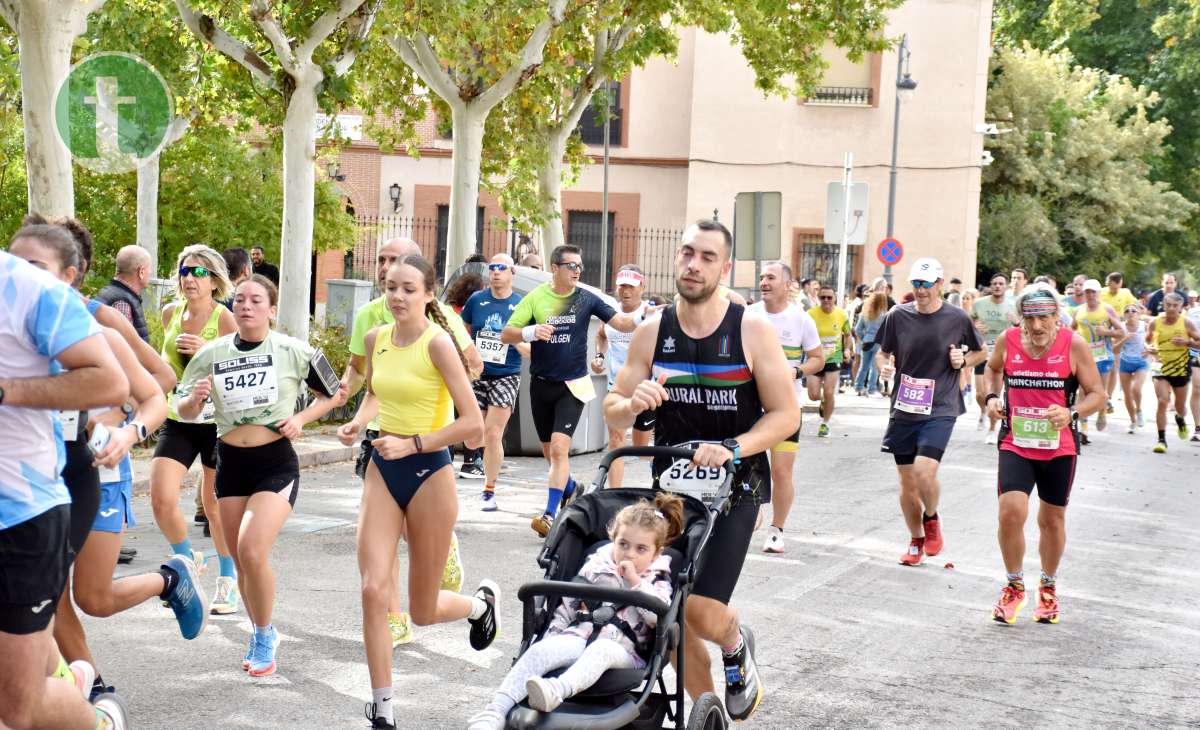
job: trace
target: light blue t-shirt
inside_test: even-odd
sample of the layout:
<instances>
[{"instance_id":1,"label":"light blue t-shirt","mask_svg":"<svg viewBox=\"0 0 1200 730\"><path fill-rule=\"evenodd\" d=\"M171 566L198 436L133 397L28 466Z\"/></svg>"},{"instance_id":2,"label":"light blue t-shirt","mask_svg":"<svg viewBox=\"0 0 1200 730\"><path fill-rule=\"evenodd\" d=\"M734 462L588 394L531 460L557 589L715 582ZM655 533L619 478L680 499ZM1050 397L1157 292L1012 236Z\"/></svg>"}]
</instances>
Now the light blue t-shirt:
<instances>
[{"instance_id":1,"label":"light blue t-shirt","mask_svg":"<svg viewBox=\"0 0 1200 730\"><path fill-rule=\"evenodd\" d=\"M53 358L88 337L99 334L100 328L85 307L78 293L45 272L6 252L0 251L0 368L0 378L35 378L58 374L62 369ZM60 475L66 461L61 426L53 411L0 405L0 434L4 435L4 446L0 450L0 530L10 529L59 505L70 503L70 496Z\"/></svg>"}]
</instances>

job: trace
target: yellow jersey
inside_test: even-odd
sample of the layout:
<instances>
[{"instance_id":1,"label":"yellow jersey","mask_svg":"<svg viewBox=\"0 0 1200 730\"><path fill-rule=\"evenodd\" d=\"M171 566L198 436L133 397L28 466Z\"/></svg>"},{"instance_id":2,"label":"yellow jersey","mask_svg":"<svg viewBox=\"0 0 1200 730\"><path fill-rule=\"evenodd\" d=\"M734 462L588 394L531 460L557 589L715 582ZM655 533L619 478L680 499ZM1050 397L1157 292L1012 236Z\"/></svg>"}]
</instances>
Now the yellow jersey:
<instances>
[{"instance_id":1,"label":"yellow jersey","mask_svg":"<svg viewBox=\"0 0 1200 730\"><path fill-rule=\"evenodd\" d=\"M1170 341L1178 336L1187 339L1186 319L1180 314L1173 325L1166 323L1166 314L1161 314L1154 320L1155 333L1154 342L1157 348L1157 356L1162 366L1161 375L1166 376L1182 377L1189 375L1189 364L1190 352L1187 344L1178 345Z\"/></svg>"},{"instance_id":2,"label":"yellow jersey","mask_svg":"<svg viewBox=\"0 0 1200 730\"><path fill-rule=\"evenodd\" d=\"M445 331L435 325L428 325L420 337L410 345L399 347L392 343L394 323L380 327L370 356L372 371L371 388L379 400L380 430L399 435L419 435L439 430L450 423L452 401L444 380L429 356L429 345L435 336Z\"/></svg>"},{"instance_id":3,"label":"yellow jersey","mask_svg":"<svg viewBox=\"0 0 1200 730\"><path fill-rule=\"evenodd\" d=\"M1100 292L1100 299L1102 303L1112 306L1116 313L1119 315L1123 313L1126 306L1133 304L1138 304L1137 300L1128 288L1121 288L1114 295L1108 287L1103 287Z\"/></svg>"}]
</instances>

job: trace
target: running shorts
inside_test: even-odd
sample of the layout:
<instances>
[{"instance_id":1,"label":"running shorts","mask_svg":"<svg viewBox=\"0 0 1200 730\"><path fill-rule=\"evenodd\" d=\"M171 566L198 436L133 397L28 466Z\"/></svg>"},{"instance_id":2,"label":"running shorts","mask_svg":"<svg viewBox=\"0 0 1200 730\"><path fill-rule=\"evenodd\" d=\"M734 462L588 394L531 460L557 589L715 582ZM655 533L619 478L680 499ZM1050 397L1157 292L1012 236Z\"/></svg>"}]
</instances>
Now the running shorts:
<instances>
[{"instance_id":1,"label":"running shorts","mask_svg":"<svg viewBox=\"0 0 1200 730\"><path fill-rule=\"evenodd\" d=\"M822 375L833 373L840 373L842 369L842 363L825 362L822 370L820 371Z\"/></svg>"},{"instance_id":2,"label":"running shorts","mask_svg":"<svg viewBox=\"0 0 1200 730\"><path fill-rule=\"evenodd\" d=\"M531 413L537 435L540 442L549 443L554 433L561 433L571 438L582 415L584 404L574 396L564 382L548 380L535 375L531 377L529 389Z\"/></svg>"},{"instance_id":3,"label":"running shorts","mask_svg":"<svg viewBox=\"0 0 1200 730\"><path fill-rule=\"evenodd\" d=\"M717 517L710 537L699 557L693 593L728 605L740 576L759 511L759 500L743 498L732 503L728 511Z\"/></svg>"},{"instance_id":4,"label":"running shorts","mask_svg":"<svg viewBox=\"0 0 1200 730\"><path fill-rule=\"evenodd\" d=\"M489 379L485 377L473 382L473 389L480 411L486 410L490 407L512 409L515 405L518 397L520 382L520 374L513 374Z\"/></svg>"},{"instance_id":5,"label":"running shorts","mask_svg":"<svg viewBox=\"0 0 1200 730\"><path fill-rule=\"evenodd\" d=\"M974 365L973 371L975 375L984 375L987 367L988 359L983 361L975 366Z\"/></svg>"},{"instance_id":6,"label":"running shorts","mask_svg":"<svg viewBox=\"0 0 1200 730\"><path fill-rule=\"evenodd\" d=\"M415 454L396 460L387 460L380 456L378 452L373 452L371 459L380 473L385 485L401 510L406 510L412 499L424 483L439 470L452 464L452 458L448 449L443 448L435 451Z\"/></svg>"},{"instance_id":7,"label":"running shorts","mask_svg":"<svg viewBox=\"0 0 1200 730\"><path fill-rule=\"evenodd\" d=\"M1154 380L1165 380L1173 388L1182 388L1188 386L1190 382L1190 375L1155 375Z\"/></svg>"},{"instance_id":8,"label":"running shorts","mask_svg":"<svg viewBox=\"0 0 1200 730\"><path fill-rule=\"evenodd\" d=\"M900 466L914 464L916 456L924 456L940 462L948 445L957 417L950 416L925 418L920 420L900 420L892 416L882 442L881 452L893 454L895 463Z\"/></svg>"},{"instance_id":9,"label":"running shorts","mask_svg":"<svg viewBox=\"0 0 1200 730\"><path fill-rule=\"evenodd\" d=\"M58 505L39 515L0 532L0 632L22 635L32 634L46 629L55 613L58 601L65 587L73 555L67 538L72 521L70 505Z\"/></svg>"},{"instance_id":10,"label":"running shorts","mask_svg":"<svg viewBox=\"0 0 1200 730\"><path fill-rule=\"evenodd\" d=\"M1096 362L1097 367L1100 375L1105 375L1112 370L1113 364L1113 360L1111 357L1108 359Z\"/></svg>"},{"instance_id":11,"label":"running shorts","mask_svg":"<svg viewBox=\"0 0 1200 730\"><path fill-rule=\"evenodd\" d=\"M771 451L786 453L794 453L798 451L798 444L800 432L798 428L796 432L789 436L784 440L772 447Z\"/></svg>"},{"instance_id":12,"label":"running shorts","mask_svg":"<svg viewBox=\"0 0 1200 730\"><path fill-rule=\"evenodd\" d=\"M85 436L79 440L64 442L66 458L62 476L71 497L68 539L71 552L71 562L80 551L94 523L101 502L101 488L98 471L92 464L94 458L88 447Z\"/></svg>"},{"instance_id":13,"label":"running shorts","mask_svg":"<svg viewBox=\"0 0 1200 730\"><path fill-rule=\"evenodd\" d=\"M120 481L119 482L101 483L100 488L100 500L99 507L90 530L119 534L128 526L136 526L132 506L132 481Z\"/></svg>"},{"instance_id":14,"label":"running shorts","mask_svg":"<svg viewBox=\"0 0 1200 730\"><path fill-rule=\"evenodd\" d=\"M275 441L255 447L238 447L219 441L217 445L217 468L215 491L218 499L229 497L249 497L262 492L276 492L294 507L299 487L299 467L298 458L289 439L281 438Z\"/></svg>"},{"instance_id":15,"label":"running shorts","mask_svg":"<svg viewBox=\"0 0 1200 730\"><path fill-rule=\"evenodd\" d=\"M633 430L644 432L651 432L655 429L656 414L656 410L646 410L637 416L633 425Z\"/></svg>"},{"instance_id":16,"label":"running shorts","mask_svg":"<svg viewBox=\"0 0 1200 730\"><path fill-rule=\"evenodd\" d=\"M1192 368L1200 368L1200 356L1192 356L1189 362L1189 366Z\"/></svg>"},{"instance_id":17,"label":"running shorts","mask_svg":"<svg viewBox=\"0 0 1200 730\"><path fill-rule=\"evenodd\" d=\"M1060 507L1067 507L1074 477L1077 457L1073 455L1060 456L1049 460L1040 460L1028 459L1016 453L1000 449L998 465L998 495L1018 490L1030 496L1035 485L1040 499L1049 504Z\"/></svg>"},{"instance_id":18,"label":"running shorts","mask_svg":"<svg viewBox=\"0 0 1200 730\"><path fill-rule=\"evenodd\" d=\"M1135 360L1128 360L1122 359L1119 364L1120 372L1126 374L1133 374L1145 370L1149 368L1149 362L1140 358Z\"/></svg>"},{"instance_id":19,"label":"running shorts","mask_svg":"<svg viewBox=\"0 0 1200 730\"><path fill-rule=\"evenodd\" d=\"M167 419L159 430L158 441L154 454L155 458L170 458L190 468L198 455L203 467L216 468L217 433L215 424L190 423Z\"/></svg>"}]
</instances>

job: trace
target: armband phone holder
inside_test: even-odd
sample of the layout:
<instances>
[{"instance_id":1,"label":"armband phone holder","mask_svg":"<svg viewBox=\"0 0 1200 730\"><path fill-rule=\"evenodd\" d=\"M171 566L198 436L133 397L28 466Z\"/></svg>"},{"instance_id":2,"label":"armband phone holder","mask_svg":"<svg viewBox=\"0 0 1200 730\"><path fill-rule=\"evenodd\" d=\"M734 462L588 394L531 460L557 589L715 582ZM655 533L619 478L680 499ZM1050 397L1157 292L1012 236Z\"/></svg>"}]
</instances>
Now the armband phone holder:
<instances>
[{"instance_id":1,"label":"armband phone holder","mask_svg":"<svg viewBox=\"0 0 1200 730\"><path fill-rule=\"evenodd\" d=\"M314 383L310 377L309 385L327 397L333 397L337 392L340 386L340 379L330 363L322 351L318 349L314 353L310 360L310 372L316 376Z\"/></svg>"}]
</instances>

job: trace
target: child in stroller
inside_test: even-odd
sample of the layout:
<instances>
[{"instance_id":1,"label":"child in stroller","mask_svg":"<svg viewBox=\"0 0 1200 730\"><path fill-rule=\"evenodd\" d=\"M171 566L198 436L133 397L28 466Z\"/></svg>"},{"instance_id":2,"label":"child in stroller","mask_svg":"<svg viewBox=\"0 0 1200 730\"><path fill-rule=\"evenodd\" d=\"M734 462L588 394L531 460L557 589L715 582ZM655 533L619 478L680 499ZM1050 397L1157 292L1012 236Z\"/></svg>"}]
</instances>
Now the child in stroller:
<instances>
[{"instance_id":1,"label":"child in stroller","mask_svg":"<svg viewBox=\"0 0 1200 730\"><path fill-rule=\"evenodd\" d=\"M545 713L555 710L564 700L588 688L608 669L646 667L642 654L653 640L657 617L654 612L630 606L621 607L597 630L592 614L603 608L577 598L563 598L544 638L530 646L509 671L496 695L484 710L469 720L468 730L504 730L509 711L528 695L530 706ZM652 503L644 499L621 509L607 529L612 542L598 549L582 566L576 579L595 585L646 592L668 604L671 600L671 558L663 553L663 549L681 535L684 526L683 503L679 497L660 491ZM559 677L547 678L544 674L560 667L569 667Z\"/></svg>"}]
</instances>

